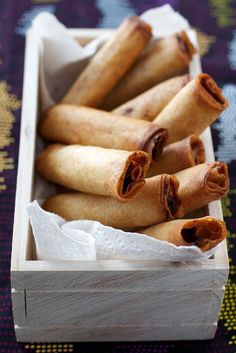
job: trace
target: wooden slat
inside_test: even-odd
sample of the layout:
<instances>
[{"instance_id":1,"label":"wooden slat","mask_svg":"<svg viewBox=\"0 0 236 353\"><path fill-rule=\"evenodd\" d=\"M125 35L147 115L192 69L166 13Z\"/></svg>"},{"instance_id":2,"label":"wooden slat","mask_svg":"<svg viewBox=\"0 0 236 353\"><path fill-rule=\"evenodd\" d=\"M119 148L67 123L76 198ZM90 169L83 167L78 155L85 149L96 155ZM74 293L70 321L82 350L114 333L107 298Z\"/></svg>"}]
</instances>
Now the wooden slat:
<instances>
[{"instance_id":1,"label":"wooden slat","mask_svg":"<svg viewBox=\"0 0 236 353\"><path fill-rule=\"evenodd\" d=\"M27 326L43 326L41 327L53 326L83 325L89 327L102 325L105 326L120 326L165 325L194 324L213 323L217 321L224 291L219 289L202 291L200 288L199 291L183 291L179 290L171 291L102 291L28 291L26 293L26 312L25 321L23 321L22 316L15 317L15 324Z\"/></svg>"},{"instance_id":2,"label":"wooden slat","mask_svg":"<svg viewBox=\"0 0 236 353\"><path fill-rule=\"evenodd\" d=\"M226 282L228 274L228 270L223 269L205 268L201 269L198 264L184 267L184 265L176 264L171 269L159 268L159 267L146 270L128 270L124 271L110 270L91 271L91 270L64 271L60 270L56 271L39 271L37 270L21 272L17 271L12 273L12 286L18 290L71 290L118 290L171 290L177 289L186 290L192 290L222 288Z\"/></svg>"},{"instance_id":3,"label":"wooden slat","mask_svg":"<svg viewBox=\"0 0 236 353\"><path fill-rule=\"evenodd\" d=\"M88 342L95 341L99 342L110 341L155 341L166 340L170 341L175 340L197 340L210 339L214 338L217 326L216 323L211 325L189 325L167 326L144 326L136 327L138 326L116 327L118 326L110 327L93 327L75 326L53 327L47 328L45 329L41 327L23 327L15 326L15 330L17 341L22 342L28 341L39 342L64 342L83 341Z\"/></svg>"},{"instance_id":4,"label":"wooden slat","mask_svg":"<svg viewBox=\"0 0 236 353\"><path fill-rule=\"evenodd\" d=\"M14 289L11 290L12 305L14 321L15 323L19 323L22 325L26 325L27 308L26 307L26 298L25 291L17 291Z\"/></svg>"},{"instance_id":5,"label":"wooden slat","mask_svg":"<svg viewBox=\"0 0 236 353\"><path fill-rule=\"evenodd\" d=\"M30 246L28 237L29 231L29 222L26 208L31 200L31 196L34 183L33 184L34 169L35 147L36 130L38 109L38 97L39 75L39 46L37 34L30 30L27 35L26 42L25 66L24 77L23 100L20 139L19 158L16 193L15 206L12 247L11 268L13 270L19 270L19 261L25 261L27 257L27 253Z\"/></svg>"}]
</instances>

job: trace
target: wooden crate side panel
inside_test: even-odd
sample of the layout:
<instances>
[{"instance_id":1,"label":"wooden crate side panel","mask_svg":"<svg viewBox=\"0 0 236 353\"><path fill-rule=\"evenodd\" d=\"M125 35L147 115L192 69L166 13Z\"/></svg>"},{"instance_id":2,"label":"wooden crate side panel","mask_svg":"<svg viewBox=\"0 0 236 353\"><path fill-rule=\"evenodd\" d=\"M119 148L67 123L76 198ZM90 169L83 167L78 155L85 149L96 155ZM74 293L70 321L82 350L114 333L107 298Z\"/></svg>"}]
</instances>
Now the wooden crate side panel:
<instances>
[{"instance_id":1,"label":"wooden crate side panel","mask_svg":"<svg viewBox=\"0 0 236 353\"><path fill-rule=\"evenodd\" d=\"M22 342L71 342L117 341L154 341L169 340L167 341L176 340L201 340L214 338L217 326L217 323L210 325L190 325L192 324L173 326L141 326L139 327L135 326L119 327L113 326L105 327L83 327L79 326L51 327L45 329L41 327L20 327L16 325L15 330L17 341Z\"/></svg>"},{"instance_id":2,"label":"wooden crate side panel","mask_svg":"<svg viewBox=\"0 0 236 353\"><path fill-rule=\"evenodd\" d=\"M26 44L25 67L24 77L23 100L22 110L21 131L20 138L19 161L17 179L13 234L11 268L16 271L19 265L19 261L26 259L29 248L28 236L29 222L26 208L31 200L31 194L33 186L34 165L35 147L36 123L37 125L38 101L39 69L39 45L37 33L32 30L27 33Z\"/></svg>"},{"instance_id":3,"label":"wooden crate side panel","mask_svg":"<svg viewBox=\"0 0 236 353\"><path fill-rule=\"evenodd\" d=\"M199 269L200 265L185 266L186 268L181 264L177 265L171 269L157 268L152 270L112 271L107 270L95 271L23 271L25 272L18 271L12 272L12 288L19 290L96 290L172 290L176 289L189 290L209 289L220 288L226 284L228 276L228 269L211 269L207 268Z\"/></svg>"},{"instance_id":4,"label":"wooden crate side panel","mask_svg":"<svg viewBox=\"0 0 236 353\"><path fill-rule=\"evenodd\" d=\"M21 325L25 325L26 323L26 314L27 316L26 310L27 312L26 305L26 296L25 291L17 291L14 289L12 289L11 292L12 306L14 321L14 323L21 323Z\"/></svg>"},{"instance_id":5,"label":"wooden crate side panel","mask_svg":"<svg viewBox=\"0 0 236 353\"><path fill-rule=\"evenodd\" d=\"M204 291L105 291L64 291L59 292L53 291L27 291L25 295L26 305L26 311L25 322L21 315L15 316L14 322L20 326L63 326L72 325L97 326L101 325L110 326L131 326L135 323L136 326L145 325L169 325L211 323L217 322L224 291L224 290L217 289L213 291L206 290Z\"/></svg>"}]
</instances>

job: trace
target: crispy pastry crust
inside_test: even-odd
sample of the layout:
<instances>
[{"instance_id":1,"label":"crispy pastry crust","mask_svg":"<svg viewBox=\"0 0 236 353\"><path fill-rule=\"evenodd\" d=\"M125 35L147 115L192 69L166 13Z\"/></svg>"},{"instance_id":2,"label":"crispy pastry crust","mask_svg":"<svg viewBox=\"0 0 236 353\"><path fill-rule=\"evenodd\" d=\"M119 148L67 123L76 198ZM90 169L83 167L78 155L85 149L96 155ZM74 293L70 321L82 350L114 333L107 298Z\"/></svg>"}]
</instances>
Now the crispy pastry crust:
<instances>
[{"instance_id":1,"label":"crispy pastry crust","mask_svg":"<svg viewBox=\"0 0 236 353\"><path fill-rule=\"evenodd\" d=\"M164 173L173 174L185 169L189 168L194 166L205 162L205 151L204 146L201 140L198 136L194 135L190 135L184 139L177 142L171 144L165 147L162 153L159 157L157 163L151 165L147 173L147 177L152 177L152 176Z\"/></svg>"},{"instance_id":2,"label":"crispy pastry crust","mask_svg":"<svg viewBox=\"0 0 236 353\"><path fill-rule=\"evenodd\" d=\"M103 102L102 108L106 110L111 110L130 100L161 82L185 72L188 64L191 60L193 54L196 50L190 42L185 32L179 32L166 37L160 40L153 40L150 44L139 57L138 59L132 67L117 84Z\"/></svg>"},{"instance_id":3,"label":"crispy pastry crust","mask_svg":"<svg viewBox=\"0 0 236 353\"><path fill-rule=\"evenodd\" d=\"M190 81L190 75L184 75L182 76L178 76L167 80L163 82L158 84L152 88L145 92L112 110L112 113L119 115L123 115L131 118L152 121L180 90L183 87Z\"/></svg>"},{"instance_id":4,"label":"crispy pastry crust","mask_svg":"<svg viewBox=\"0 0 236 353\"><path fill-rule=\"evenodd\" d=\"M47 180L72 189L95 194L112 196L121 200L130 199L138 192L145 182L144 178L149 167L150 161L147 153L140 151L131 152L118 150L106 149L100 147L73 145L68 146L57 144L52 144L37 157L36 170L41 176Z\"/></svg>"},{"instance_id":5,"label":"crispy pastry crust","mask_svg":"<svg viewBox=\"0 0 236 353\"><path fill-rule=\"evenodd\" d=\"M228 103L221 90L211 76L201 73L203 74L199 74L186 85L180 91L169 103L153 121L163 128L167 128L169 135L168 144L178 141L192 134L196 134L199 135L205 129L213 123L221 113L223 111L227 108Z\"/></svg>"},{"instance_id":6,"label":"crispy pastry crust","mask_svg":"<svg viewBox=\"0 0 236 353\"><path fill-rule=\"evenodd\" d=\"M141 233L148 235L156 239L163 240L174 244L178 246L188 246L195 245L199 247L201 251L205 251L209 250L214 247L219 243L225 238L227 234L227 230L224 221L210 217L202 217L204 218L192 219L187 219L175 220L155 225L151 227L144 229Z\"/></svg>"},{"instance_id":7,"label":"crispy pastry crust","mask_svg":"<svg viewBox=\"0 0 236 353\"><path fill-rule=\"evenodd\" d=\"M143 49L144 49L152 35L151 31L152 31L151 27L137 16L133 16L124 20L113 36L97 53L81 73L62 100L63 103L65 103L95 107L99 105L115 85L131 66Z\"/></svg>"},{"instance_id":8,"label":"crispy pastry crust","mask_svg":"<svg viewBox=\"0 0 236 353\"><path fill-rule=\"evenodd\" d=\"M213 162L211 163L204 163L181 171L175 174L180 183L179 192L180 197L184 205L185 210L185 214L189 213L202 207L215 200L221 199L227 192L229 188L229 181L227 164L223 162Z\"/></svg>"},{"instance_id":9,"label":"crispy pastry crust","mask_svg":"<svg viewBox=\"0 0 236 353\"><path fill-rule=\"evenodd\" d=\"M178 188L179 184L177 180L174 176L164 174L162 175L147 179L145 185L133 199L124 203L109 197L79 193L74 193L70 192L56 195L49 197L44 204L44 208L48 211L56 213L68 220L84 219L95 220L112 227L123 229L134 229L150 225L156 223L183 216L183 207L178 195Z\"/></svg>"},{"instance_id":10,"label":"crispy pastry crust","mask_svg":"<svg viewBox=\"0 0 236 353\"><path fill-rule=\"evenodd\" d=\"M166 143L168 136L166 129L159 128L157 124L139 120L134 120L123 116L119 116L103 111L86 107L80 107L64 104L59 104L47 110L39 124L39 131L42 137L50 141L68 144L77 144L94 146L131 151L141 150L147 152L153 162L156 162Z\"/></svg>"}]
</instances>

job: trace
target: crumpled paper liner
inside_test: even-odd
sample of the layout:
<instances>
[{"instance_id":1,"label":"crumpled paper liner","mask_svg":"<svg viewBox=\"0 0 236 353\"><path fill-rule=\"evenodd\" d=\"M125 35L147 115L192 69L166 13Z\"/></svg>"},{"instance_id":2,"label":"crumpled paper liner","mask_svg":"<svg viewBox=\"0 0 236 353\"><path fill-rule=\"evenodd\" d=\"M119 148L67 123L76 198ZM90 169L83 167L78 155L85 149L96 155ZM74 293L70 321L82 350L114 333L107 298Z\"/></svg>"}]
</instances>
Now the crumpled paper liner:
<instances>
[{"instance_id":1,"label":"crumpled paper liner","mask_svg":"<svg viewBox=\"0 0 236 353\"><path fill-rule=\"evenodd\" d=\"M52 213L44 211L38 204L36 200L29 204L27 209L34 235L36 246L38 260L62 260L66 261L87 260L159 260L173 262L201 260L208 258L214 253L217 247L206 252L202 252L197 246L177 246L167 242L158 240L142 234L127 232L103 225L99 222L84 220L67 222L62 218Z\"/></svg>"}]
</instances>

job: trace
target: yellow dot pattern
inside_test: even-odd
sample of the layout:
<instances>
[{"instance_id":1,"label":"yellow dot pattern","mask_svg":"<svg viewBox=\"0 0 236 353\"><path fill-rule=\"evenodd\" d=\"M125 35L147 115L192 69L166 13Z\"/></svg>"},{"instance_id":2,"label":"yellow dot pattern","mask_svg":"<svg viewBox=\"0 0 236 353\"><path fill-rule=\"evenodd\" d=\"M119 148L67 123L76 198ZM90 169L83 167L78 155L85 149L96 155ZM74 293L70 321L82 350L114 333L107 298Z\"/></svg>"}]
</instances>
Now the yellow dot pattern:
<instances>
[{"instance_id":1,"label":"yellow dot pattern","mask_svg":"<svg viewBox=\"0 0 236 353\"><path fill-rule=\"evenodd\" d=\"M197 33L197 38L199 46L199 51L201 56L202 56L206 55L209 51L209 50L212 45L212 44L216 42L216 37L211 35L207 35L206 33L202 32L198 29L196 29Z\"/></svg>"},{"instance_id":2,"label":"yellow dot pattern","mask_svg":"<svg viewBox=\"0 0 236 353\"><path fill-rule=\"evenodd\" d=\"M211 8L210 15L216 19L216 24L217 22L218 27L223 28L234 25L236 24L236 21L234 7L234 2L231 0L209 0L209 4Z\"/></svg>"},{"instance_id":3,"label":"yellow dot pattern","mask_svg":"<svg viewBox=\"0 0 236 353\"><path fill-rule=\"evenodd\" d=\"M236 331L236 314L235 316L236 310L235 306L236 304L236 284L229 280L226 289L224 300L222 306L220 317L220 319L224 321L224 325L227 329L228 331L232 331L233 334L230 339L229 344L236 344L236 337L234 334Z\"/></svg>"},{"instance_id":4,"label":"yellow dot pattern","mask_svg":"<svg viewBox=\"0 0 236 353\"><path fill-rule=\"evenodd\" d=\"M231 279L229 279L226 287L224 299L221 309L220 318L224 323L225 328L232 334L230 339L228 343L230 345L236 345L236 287L236 283L233 283ZM232 189L226 197L222 200L222 204L224 217L231 217L232 215L231 208L230 210L231 202L230 195L236 194L236 189ZM234 248L235 241L236 237L236 233L228 232L227 240L227 244L229 252ZM233 259L229 257L230 269L230 277L236 274L236 265L233 264Z\"/></svg>"},{"instance_id":5,"label":"yellow dot pattern","mask_svg":"<svg viewBox=\"0 0 236 353\"><path fill-rule=\"evenodd\" d=\"M224 216L227 217L231 217L232 215L232 213L229 207L230 205L230 201L229 194L225 196L224 196L221 201L223 212Z\"/></svg>"},{"instance_id":6,"label":"yellow dot pattern","mask_svg":"<svg viewBox=\"0 0 236 353\"><path fill-rule=\"evenodd\" d=\"M74 345L70 343L35 343L33 342L25 345L25 349L35 350L35 353L70 353L74 351Z\"/></svg>"},{"instance_id":7,"label":"yellow dot pattern","mask_svg":"<svg viewBox=\"0 0 236 353\"><path fill-rule=\"evenodd\" d=\"M11 135L12 128L15 121L14 114L13 116L13 111L17 110L20 106L20 102L15 95L9 93L11 87L4 81L0 81L0 118L1 116L0 123L0 173L6 170L14 169L14 159L9 157L7 151L3 149L15 141ZM0 192L7 188L4 177L0 175Z\"/></svg>"}]
</instances>

